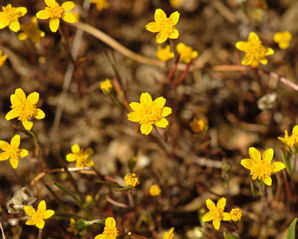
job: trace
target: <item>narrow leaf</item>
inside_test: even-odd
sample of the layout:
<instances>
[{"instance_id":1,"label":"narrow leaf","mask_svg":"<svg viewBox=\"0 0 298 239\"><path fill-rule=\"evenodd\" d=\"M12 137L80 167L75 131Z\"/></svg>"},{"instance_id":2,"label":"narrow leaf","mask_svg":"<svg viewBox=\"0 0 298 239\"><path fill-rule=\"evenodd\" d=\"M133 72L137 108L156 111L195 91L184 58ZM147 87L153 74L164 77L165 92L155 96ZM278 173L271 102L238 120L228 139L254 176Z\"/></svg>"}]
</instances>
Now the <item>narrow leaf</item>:
<instances>
[{"instance_id":1,"label":"narrow leaf","mask_svg":"<svg viewBox=\"0 0 298 239\"><path fill-rule=\"evenodd\" d=\"M298 219L298 218L295 218L291 223L289 227L287 235L287 239L295 239L295 233L296 223Z\"/></svg>"}]
</instances>

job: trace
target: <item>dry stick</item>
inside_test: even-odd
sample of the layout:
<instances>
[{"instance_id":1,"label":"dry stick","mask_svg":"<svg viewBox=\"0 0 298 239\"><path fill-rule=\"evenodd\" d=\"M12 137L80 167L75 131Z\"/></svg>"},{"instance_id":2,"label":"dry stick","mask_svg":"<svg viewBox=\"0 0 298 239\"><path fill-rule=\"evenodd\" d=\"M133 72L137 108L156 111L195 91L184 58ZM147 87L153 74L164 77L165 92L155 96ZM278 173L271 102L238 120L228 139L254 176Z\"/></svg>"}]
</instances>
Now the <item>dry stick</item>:
<instances>
[{"instance_id":1,"label":"dry stick","mask_svg":"<svg viewBox=\"0 0 298 239\"><path fill-rule=\"evenodd\" d=\"M50 137L50 141L51 143L55 139L60 122L66 99L71 82L74 70L74 62L70 62L68 66L64 77L63 88L62 92L60 96L58 106L56 111L53 125L50 131L51 133ZM73 45L71 50L71 54L74 61L76 59L78 54L79 48L83 34L84 31L80 29L77 29L74 39ZM84 0L83 7L83 13L87 14L88 11L90 6L90 1L88 0Z\"/></svg>"},{"instance_id":2,"label":"dry stick","mask_svg":"<svg viewBox=\"0 0 298 239\"><path fill-rule=\"evenodd\" d=\"M5 235L1 221L0 222L0 226L2 237L4 239L6 238Z\"/></svg>"}]
</instances>

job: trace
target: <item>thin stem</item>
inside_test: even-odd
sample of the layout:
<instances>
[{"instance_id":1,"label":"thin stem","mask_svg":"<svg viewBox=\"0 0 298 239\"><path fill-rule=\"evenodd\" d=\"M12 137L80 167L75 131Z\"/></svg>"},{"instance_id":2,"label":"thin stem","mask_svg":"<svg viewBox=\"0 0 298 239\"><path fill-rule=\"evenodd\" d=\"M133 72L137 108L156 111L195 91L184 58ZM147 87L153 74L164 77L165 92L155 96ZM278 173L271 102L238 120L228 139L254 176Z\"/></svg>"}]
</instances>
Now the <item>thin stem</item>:
<instances>
[{"instance_id":1,"label":"thin stem","mask_svg":"<svg viewBox=\"0 0 298 239\"><path fill-rule=\"evenodd\" d=\"M39 229L38 239L42 239L43 230L41 229Z\"/></svg>"}]
</instances>

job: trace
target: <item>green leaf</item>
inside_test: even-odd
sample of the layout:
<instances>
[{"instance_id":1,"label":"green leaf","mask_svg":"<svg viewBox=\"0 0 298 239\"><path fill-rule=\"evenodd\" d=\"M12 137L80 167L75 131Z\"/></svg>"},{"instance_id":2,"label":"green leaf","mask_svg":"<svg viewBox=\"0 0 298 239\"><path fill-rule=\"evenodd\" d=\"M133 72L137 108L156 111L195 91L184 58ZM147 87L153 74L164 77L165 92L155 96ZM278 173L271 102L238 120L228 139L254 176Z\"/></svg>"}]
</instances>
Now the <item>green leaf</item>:
<instances>
[{"instance_id":1,"label":"green leaf","mask_svg":"<svg viewBox=\"0 0 298 239\"><path fill-rule=\"evenodd\" d=\"M136 157L131 157L128 162L128 166L131 172L133 172L136 165Z\"/></svg>"},{"instance_id":2,"label":"green leaf","mask_svg":"<svg viewBox=\"0 0 298 239\"><path fill-rule=\"evenodd\" d=\"M291 223L289 227L287 235L287 239L295 239L295 233L296 223L298 219L298 218L295 218Z\"/></svg>"},{"instance_id":3,"label":"green leaf","mask_svg":"<svg viewBox=\"0 0 298 239\"><path fill-rule=\"evenodd\" d=\"M284 152L281 152L282 158L284 162L286 169L287 172L290 177L294 176L293 175L293 170L291 164L290 165L289 155L288 153L284 154Z\"/></svg>"},{"instance_id":4,"label":"green leaf","mask_svg":"<svg viewBox=\"0 0 298 239\"><path fill-rule=\"evenodd\" d=\"M123 187L119 185L119 184L107 181L99 180L95 181L98 183L105 184L109 186L114 187L120 188Z\"/></svg>"},{"instance_id":5,"label":"green leaf","mask_svg":"<svg viewBox=\"0 0 298 239\"><path fill-rule=\"evenodd\" d=\"M226 237L225 235L225 239L239 239L239 238L230 233L227 233Z\"/></svg>"},{"instance_id":6,"label":"green leaf","mask_svg":"<svg viewBox=\"0 0 298 239\"><path fill-rule=\"evenodd\" d=\"M254 183L255 182L251 182L251 191L254 197L258 196L255 190Z\"/></svg>"}]
</instances>

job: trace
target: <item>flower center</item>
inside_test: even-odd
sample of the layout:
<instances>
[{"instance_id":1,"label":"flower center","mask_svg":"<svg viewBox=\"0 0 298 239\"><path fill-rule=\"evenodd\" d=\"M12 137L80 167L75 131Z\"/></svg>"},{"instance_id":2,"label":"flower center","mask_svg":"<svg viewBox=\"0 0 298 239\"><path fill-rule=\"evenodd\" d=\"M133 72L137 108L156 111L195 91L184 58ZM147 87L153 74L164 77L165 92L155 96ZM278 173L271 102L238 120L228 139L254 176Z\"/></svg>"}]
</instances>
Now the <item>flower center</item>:
<instances>
[{"instance_id":1,"label":"flower center","mask_svg":"<svg viewBox=\"0 0 298 239\"><path fill-rule=\"evenodd\" d=\"M161 31L167 34L171 34L175 29L173 26L173 23L171 19L166 19L164 22L160 23L160 27Z\"/></svg>"},{"instance_id":2,"label":"flower center","mask_svg":"<svg viewBox=\"0 0 298 239\"><path fill-rule=\"evenodd\" d=\"M46 7L45 10L49 12L49 17L52 18L61 18L64 12L64 9L60 6L57 4L56 6L52 7Z\"/></svg>"},{"instance_id":3,"label":"flower center","mask_svg":"<svg viewBox=\"0 0 298 239\"><path fill-rule=\"evenodd\" d=\"M223 214L223 210L218 208L215 208L215 209L211 211L213 219L222 220L224 218Z\"/></svg>"},{"instance_id":4,"label":"flower center","mask_svg":"<svg viewBox=\"0 0 298 239\"><path fill-rule=\"evenodd\" d=\"M31 103L30 102L26 100L26 101L22 103L15 106L13 106L11 107L17 111L19 116L18 119L22 121L26 121L30 119L37 114L37 110L36 106Z\"/></svg>"},{"instance_id":5,"label":"flower center","mask_svg":"<svg viewBox=\"0 0 298 239\"><path fill-rule=\"evenodd\" d=\"M266 54L266 48L263 46L262 46L260 41L252 41L254 42L249 42L247 54L250 55L250 56L258 59L259 58L263 58Z\"/></svg>"},{"instance_id":6,"label":"flower center","mask_svg":"<svg viewBox=\"0 0 298 239\"><path fill-rule=\"evenodd\" d=\"M117 237L117 228L115 227L104 227L104 231L103 234L106 235L106 238L113 239Z\"/></svg>"},{"instance_id":7,"label":"flower center","mask_svg":"<svg viewBox=\"0 0 298 239\"><path fill-rule=\"evenodd\" d=\"M6 15L6 16L10 23L11 22L18 21L18 18L22 16L21 12L20 12L15 8L13 8L9 6L5 7L3 7L3 11Z\"/></svg>"},{"instance_id":8,"label":"flower center","mask_svg":"<svg viewBox=\"0 0 298 239\"><path fill-rule=\"evenodd\" d=\"M251 174L255 176L256 178L260 179L264 179L269 176L270 176L273 170L273 166L272 165L267 163L263 160L262 160L256 164L252 169L252 170Z\"/></svg>"},{"instance_id":9,"label":"flower center","mask_svg":"<svg viewBox=\"0 0 298 239\"><path fill-rule=\"evenodd\" d=\"M32 218L34 220L35 224L39 223L40 221L44 220L44 215L40 212L38 211L37 210Z\"/></svg>"},{"instance_id":10,"label":"flower center","mask_svg":"<svg viewBox=\"0 0 298 239\"><path fill-rule=\"evenodd\" d=\"M159 122L163 117L162 118L162 113L163 109L159 107L153 102L148 104L143 105L142 109L140 111L140 119L141 117L140 123L143 124L153 124Z\"/></svg>"},{"instance_id":11,"label":"flower center","mask_svg":"<svg viewBox=\"0 0 298 239\"><path fill-rule=\"evenodd\" d=\"M20 156L20 154L21 150L17 147L13 146L10 146L8 151L11 159L17 160Z\"/></svg>"}]
</instances>

